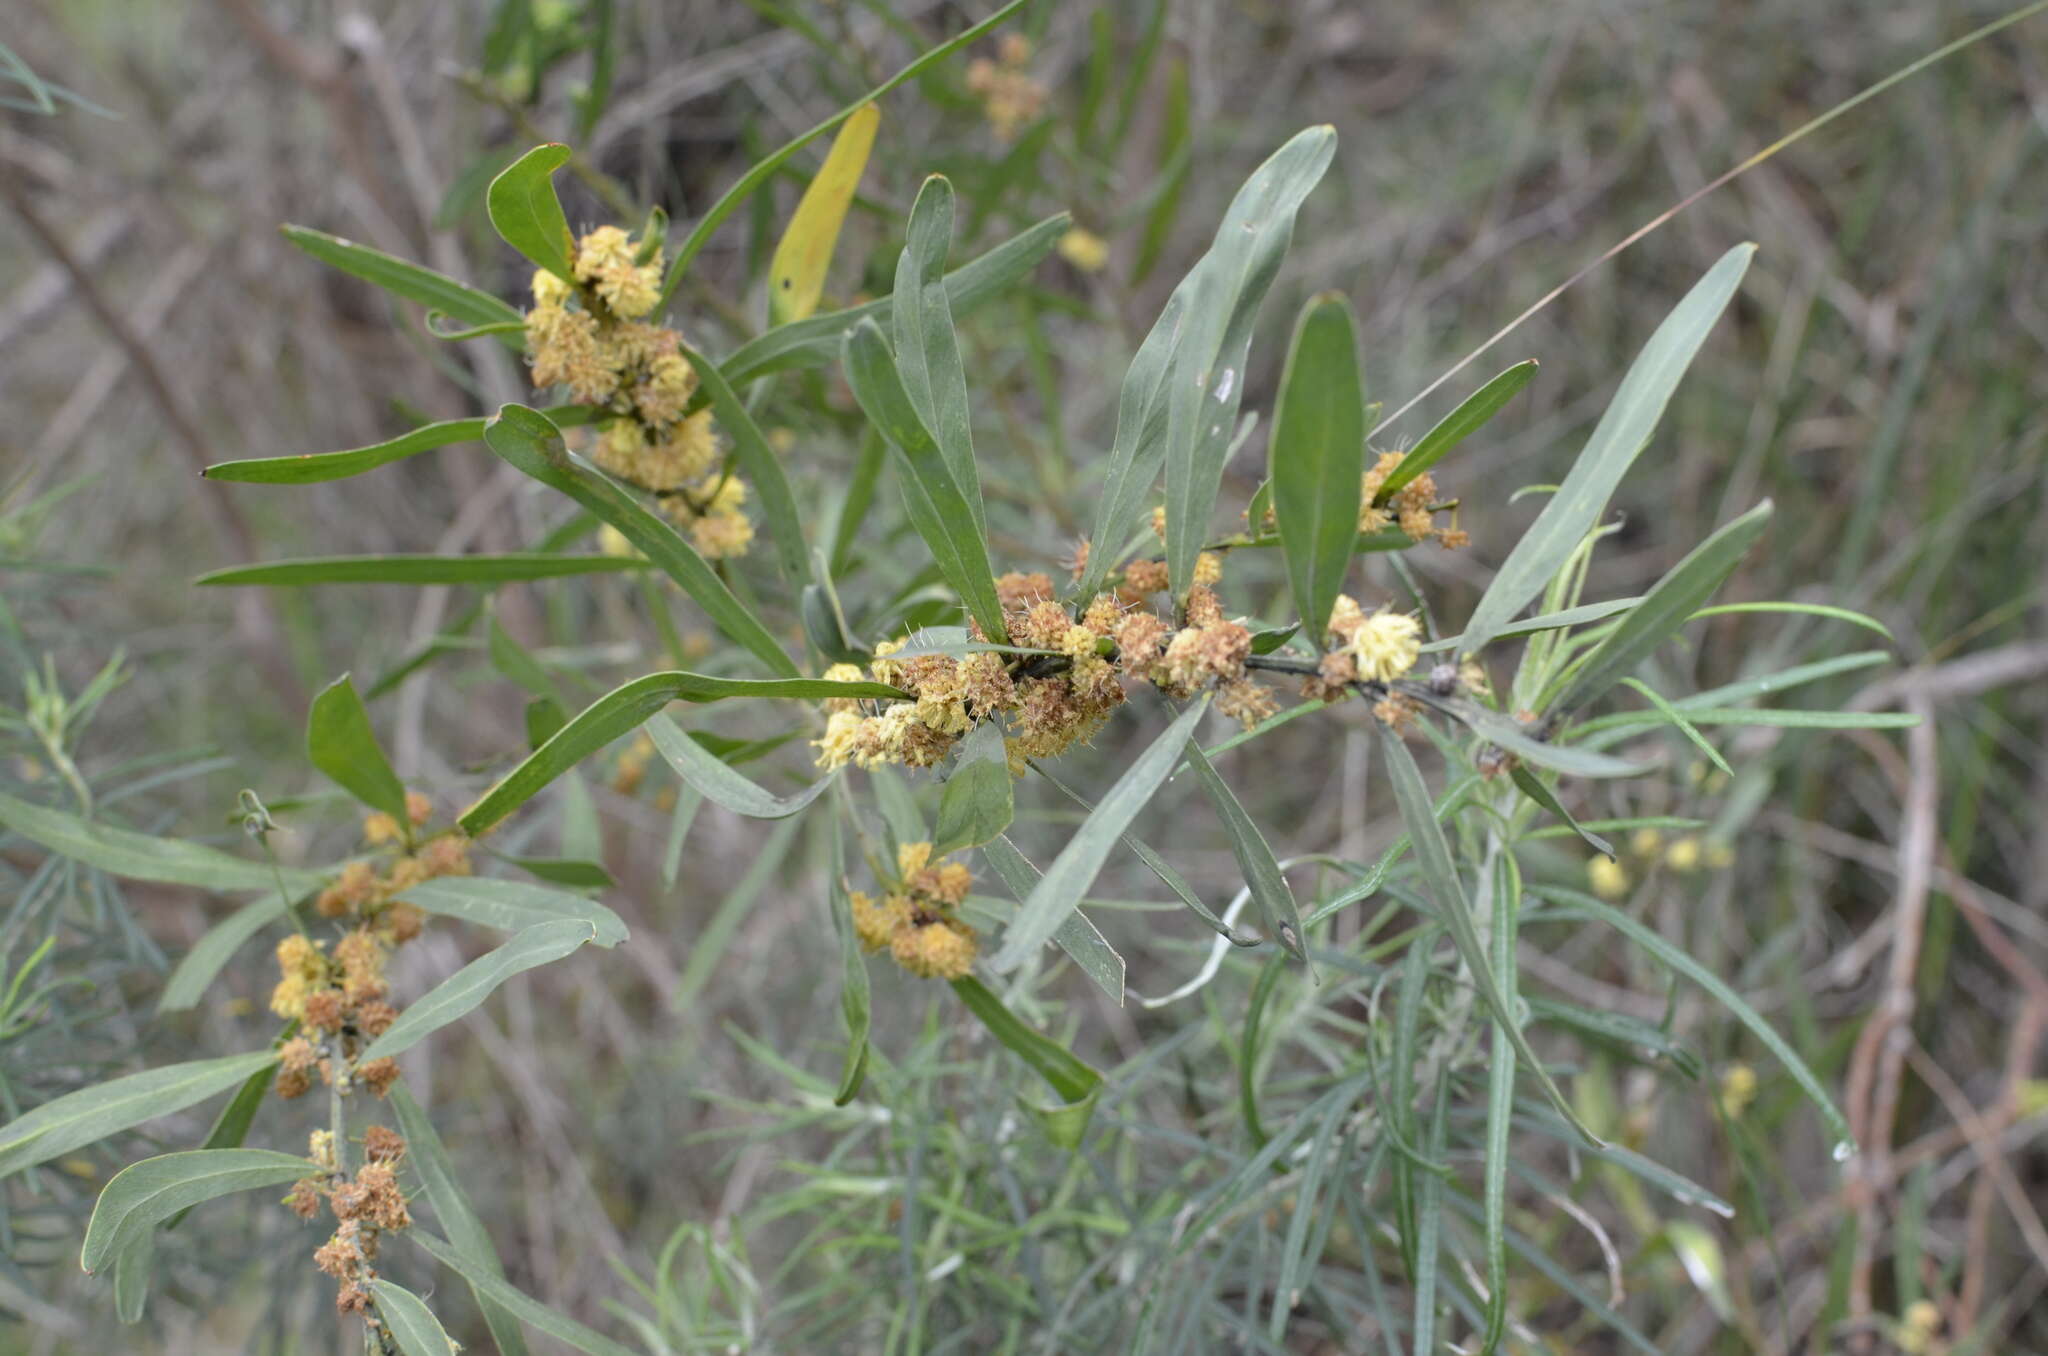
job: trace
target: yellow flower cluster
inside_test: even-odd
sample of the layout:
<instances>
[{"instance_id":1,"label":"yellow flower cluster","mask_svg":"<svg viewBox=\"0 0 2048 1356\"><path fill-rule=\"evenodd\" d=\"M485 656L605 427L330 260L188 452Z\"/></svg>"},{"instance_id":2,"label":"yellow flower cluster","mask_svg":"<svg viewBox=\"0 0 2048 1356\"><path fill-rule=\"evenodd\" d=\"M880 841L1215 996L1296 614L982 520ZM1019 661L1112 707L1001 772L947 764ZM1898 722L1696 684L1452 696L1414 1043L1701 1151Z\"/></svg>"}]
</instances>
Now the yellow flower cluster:
<instances>
[{"instance_id":1,"label":"yellow flower cluster","mask_svg":"<svg viewBox=\"0 0 2048 1356\"><path fill-rule=\"evenodd\" d=\"M745 553L754 531L741 510L746 487L720 469L721 453L709 409L688 412L698 384L695 370L682 355L679 331L645 321L659 300L663 258L661 249L634 241L619 227L602 225L579 239L573 261L574 285L543 269L533 276L534 307L526 314L526 340L533 381L539 387L564 384L574 400L608 412L591 450L593 460L611 474L658 496L663 510L690 534L698 552L715 560Z\"/></svg>"},{"instance_id":2,"label":"yellow flower cluster","mask_svg":"<svg viewBox=\"0 0 2048 1356\"><path fill-rule=\"evenodd\" d=\"M964 865L948 859L932 862L930 841L903 844L898 848L897 878L879 901L861 891L850 893L852 923L861 946L871 954L887 947L896 963L918 977L956 979L969 973L977 953L976 933L956 912L971 888L972 875Z\"/></svg>"},{"instance_id":3,"label":"yellow flower cluster","mask_svg":"<svg viewBox=\"0 0 2048 1356\"><path fill-rule=\"evenodd\" d=\"M1303 680L1303 696L1335 703L1348 697L1354 683L1367 682L1383 686L1409 674L1420 658L1422 629L1415 617L1381 608L1367 615L1351 596L1339 594L1327 630L1324 653L1317 673ZM1418 712L1413 700L1402 693L1386 692L1374 705L1374 714L1386 725L1404 732Z\"/></svg>"},{"instance_id":4,"label":"yellow flower cluster","mask_svg":"<svg viewBox=\"0 0 2048 1356\"><path fill-rule=\"evenodd\" d=\"M1032 56L1031 42L1020 34L1009 33L1000 40L997 59L977 58L969 63L966 72L967 88L982 99L984 111L999 140L1011 142L1022 128L1040 115L1047 100L1047 88L1025 70Z\"/></svg>"},{"instance_id":5,"label":"yellow flower cluster","mask_svg":"<svg viewBox=\"0 0 2048 1356\"><path fill-rule=\"evenodd\" d=\"M346 864L338 877L316 897L315 908L325 918L353 916L376 921L382 930L403 942L418 933L422 916L413 906L394 902L396 896L425 880L472 874L468 837L453 829L395 857L382 871L365 859ZM364 841L372 847L397 843L408 847L416 840L402 834L390 815L375 812L364 820ZM431 816L431 803L416 791L406 797L411 830L421 828Z\"/></svg>"},{"instance_id":6,"label":"yellow flower cluster","mask_svg":"<svg viewBox=\"0 0 2048 1356\"><path fill-rule=\"evenodd\" d=\"M1066 231L1057 244L1057 252L1079 270L1090 273L1099 272L1108 262L1109 246L1102 237L1084 228L1076 226Z\"/></svg>"},{"instance_id":7,"label":"yellow flower cluster","mask_svg":"<svg viewBox=\"0 0 2048 1356\"><path fill-rule=\"evenodd\" d=\"M367 1161L352 1179L341 1177L334 1159L332 1142L317 1144L324 1132L315 1132L316 1160L326 1168L325 1177L301 1179L285 1203L304 1220L315 1217L324 1198L338 1222L335 1232L312 1256L317 1269L341 1282L335 1305L339 1314L367 1312L371 1304L369 1285L375 1280L380 1234L410 1228L412 1219L396 1168L407 1148L403 1137L385 1127L372 1125L363 1136ZM325 1147L324 1162L316 1150Z\"/></svg>"},{"instance_id":8,"label":"yellow flower cluster","mask_svg":"<svg viewBox=\"0 0 2048 1356\"><path fill-rule=\"evenodd\" d=\"M1386 479L1403 463L1405 452L1385 451L1378 454L1376 464L1363 475L1359 530L1363 533L1376 532L1395 522L1411 540L1419 542L1434 537L1448 550L1469 546L1469 534L1454 527L1440 528L1435 521L1438 488L1431 474L1425 470L1406 483L1382 506L1374 503Z\"/></svg>"}]
</instances>

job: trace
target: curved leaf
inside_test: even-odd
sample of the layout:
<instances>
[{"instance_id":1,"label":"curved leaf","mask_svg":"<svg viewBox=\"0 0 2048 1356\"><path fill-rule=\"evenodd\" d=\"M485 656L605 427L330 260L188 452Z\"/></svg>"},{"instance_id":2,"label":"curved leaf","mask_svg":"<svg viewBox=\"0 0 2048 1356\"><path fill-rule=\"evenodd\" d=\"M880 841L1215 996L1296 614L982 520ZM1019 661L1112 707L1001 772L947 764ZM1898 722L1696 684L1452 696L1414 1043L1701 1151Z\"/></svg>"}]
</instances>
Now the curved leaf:
<instances>
[{"instance_id":1,"label":"curved leaf","mask_svg":"<svg viewBox=\"0 0 2048 1356\"><path fill-rule=\"evenodd\" d=\"M953 192L944 176L933 175L926 178L913 205L908 224L906 242L897 262L891 321L897 369L916 415L937 445L943 461L973 517L976 535L985 542L987 529L980 482L971 440L971 417L962 362L942 279L953 228Z\"/></svg>"},{"instance_id":2,"label":"curved leaf","mask_svg":"<svg viewBox=\"0 0 2048 1356\"><path fill-rule=\"evenodd\" d=\"M403 1052L428 1035L473 1011L500 985L519 973L563 958L599 935L597 926L580 918L536 924L521 931L500 947L471 962L407 1007L359 1056L363 1062Z\"/></svg>"},{"instance_id":3,"label":"curved leaf","mask_svg":"<svg viewBox=\"0 0 2048 1356\"><path fill-rule=\"evenodd\" d=\"M1616 486L1649 440L1680 379L1739 285L1757 247L1746 242L1729 250L1687 294L1654 333L1629 370L1586 445L1559 488L1495 574L1465 628L1463 650L1476 652L1499 635L1515 614L1540 593L1599 518Z\"/></svg>"},{"instance_id":4,"label":"curved leaf","mask_svg":"<svg viewBox=\"0 0 2048 1356\"><path fill-rule=\"evenodd\" d=\"M1424 435L1385 479L1375 497L1375 504L1384 504L1412 480L1438 462L1461 441L1493 418L1536 374L1538 363L1530 358L1503 371L1470 396Z\"/></svg>"},{"instance_id":5,"label":"curved leaf","mask_svg":"<svg viewBox=\"0 0 2048 1356\"><path fill-rule=\"evenodd\" d=\"M717 367L687 344L681 344L678 351L693 366L722 426L731 437L742 470L753 480L785 578L800 584L808 584L813 576L794 495L780 458L775 454L744 402L740 400Z\"/></svg>"},{"instance_id":6,"label":"curved leaf","mask_svg":"<svg viewBox=\"0 0 2048 1356\"><path fill-rule=\"evenodd\" d=\"M405 790L379 746L367 712L348 675L344 674L317 695L310 708L306 738L307 755L312 764L362 803L387 814L400 824L409 824Z\"/></svg>"},{"instance_id":7,"label":"curved leaf","mask_svg":"<svg viewBox=\"0 0 2048 1356\"><path fill-rule=\"evenodd\" d=\"M241 460L212 464L201 471L206 478L241 483L302 484L325 482L351 477L429 450L484 439L485 417L430 423L383 442L356 449L282 457ZM585 424L593 410L580 404L550 407L543 412L559 429Z\"/></svg>"},{"instance_id":8,"label":"curved leaf","mask_svg":"<svg viewBox=\"0 0 2048 1356\"><path fill-rule=\"evenodd\" d=\"M370 1288L375 1301L378 1316L404 1356L456 1356L458 1348L423 1301L411 1292L387 1280L379 1278L371 1282Z\"/></svg>"},{"instance_id":9,"label":"curved leaf","mask_svg":"<svg viewBox=\"0 0 2048 1356\"><path fill-rule=\"evenodd\" d=\"M1033 1068L1065 1101L1052 1109L1028 1106L1056 1145L1072 1150L1080 1145L1102 1085L1102 1075L1064 1047L1031 1028L1009 1010L993 992L970 975L950 981L955 993L999 1041Z\"/></svg>"},{"instance_id":10,"label":"curved leaf","mask_svg":"<svg viewBox=\"0 0 2048 1356\"><path fill-rule=\"evenodd\" d=\"M487 211L499 236L530 261L574 285L570 256L574 242L551 178L571 158L568 146L549 142L529 150L492 180L486 192Z\"/></svg>"},{"instance_id":11,"label":"curved leaf","mask_svg":"<svg viewBox=\"0 0 2048 1356\"><path fill-rule=\"evenodd\" d=\"M275 1061L275 1052L264 1051L171 1065L116 1078L53 1099L0 1128L0 1179L140 1124L180 1110L223 1092Z\"/></svg>"},{"instance_id":12,"label":"curved leaf","mask_svg":"<svg viewBox=\"0 0 2048 1356\"><path fill-rule=\"evenodd\" d=\"M513 933L546 922L568 919L586 923L594 930L593 942L609 948L629 939L628 928L611 909L581 896L525 882L473 877L446 877L411 886L395 897L430 914L451 917Z\"/></svg>"},{"instance_id":13,"label":"curved leaf","mask_svg":"<svg viewBox=\"0 0 2048 1356\"><path fill-rule=\"evenodd\" d=\"M349 583L403 584L413 586L499 583L610 573L638 572L650 568L647 560L612 556L524 553L518 554L453 556L410 554L310 558L230 567L203 574L192 581L196 586L298 586Z\"/></svg>"},{"instance_id":14,"label":"curved leaf","mask_svg":"<svg viewBox=\"0 0 2048 1356\"><path fill-rule=\"evenodd\" d=\"M422 1185L439 1224L457 1249L490 1275L502 1277L502 1266L489 1232L456 1179L453 1164L430 1118L401 1079L392 1085L387 1098L398 1119L400 1132L407 1143L407 1159ZM526 1356L524 1337L516 1318L471 1285L474 1296L502 1356Z\"/></svg>"},{"instance_id":15,"label":"curved leaf","mask_svg":"<svg viewBox=\"0 0 2048 1356\"><path fill-rule=\"evenodd\" d=\"M1196 739L1187 740L1186 757L1225 826L1237 864L1268 931L1285 950L1307 961L1306 941L1298 905L1269 844L1225 780L1216 771Z\"/></svg>"},{"instance_id":16,"label":"curved leaf","mask_svg":"<svg viewBox=\"0 0 2048 1356\"><path fill-rule=\"evenodd\" d=\"M963 739L958 762L942 793L932 847L935 856L985 844L1005 831L1014 817L1014 792L1001 731L993 722L984 722Z\"/></svg>"},{"instance_id":17,"label":"curved leaf","mask_svg":"<svg viewBox=\"0 0 2048 1356\"><path fill-rule=\"evenodd\" d=\"M1081 900L1125 831L1171 772L1208 703L1206 695L1190 704L1126 770L1070 839L1020 907L989 967L999 973L1013 969L1038 952Z\"/></svg>"},{"instance_id":18,"label":"curved leaf","mask_svg":"<svg viewBox=\"0 0 2048 1356\"><path fill-rule=\"evenodd\" d=\"M190 949L171 972L158 1005L159 1013L187 1010L195 1006L233 955L268 923L284 915L291 902L274 892L247 903L214 925Z\"/></svg>"},{"instance_id":19,"label":"curved leaf","mask_svg":"<svg viewBox=\"0 0 2048 1356\"><path fill-rule=\"evenodd\" d=\"M396 295L476 326L523 321L521 312L501 299L470 287L433 270L334 235L300 226L284 225L280 231L289 243L319 260ZM507 335L502 340L515 351L523 351L523 339Z\"/></svg>"},{"instance_id":20,"label":"curved leaf","mask_svg":"<svg viewBox=\"0 0 2048 1356\"><path fill-rule=\"evenodd\" d=\"M406 1231L405 1237L463 1277L481 1298L487 1298L526 1325L591 1356L637 1356L632 1351L520 1292L474 1257L456 1249L447 1242L417 1227Z\"/></svg>"},{"instance_id":21,"label":"curved leaf","mask_svg":"<svg viewBox=\"0 0 2048 1356\"><path fill-rule=\"evenodd\" d=\"M1271 499L1296 607L1309 641L1319 647L1349 565L1358 530L1365 437L1364 397L1350 302L1339 292L1314 297L1301 312L1290 345L1269 445ZM1249 526L1255 536L1264 528L1256 517Z\"/></svg>"},{"instance_id":22,"label":"curved leaf","mask_svg":"<svg viewBox=\"0 0 2048 1356\"><path fill-rule=\"evenodd\" d=\"M666 715L655 715L646 727L662 757L685 783L715 803L743 816L772 819L786 818L807 808L834 780L830 775L822 776L792 796L778 797L743 775L683 731Z\"/></svg>"},{"instance_id":23,"label":"curved leaf","mask_svg":"<svg viewBox=\"0 0 2048 1356\"><path fill-rule=\"evenodd\" d=\"M842 125L821 167L803 194L772 259L769 272L770 293L769 304L770 326L779 326L809 317L816 309L840 232L868 159L880 120L880 110L870 102L856 109Z\"/></svg>"},{"instance_id":24,"label":"curved leaf","mask_svg":"<svg viewBox=\"0 0 2048 1356\"><path fill-rule=\"evenodd\" d=\"M309 1160L266 1150L240 1148L186 1151L145 1159L118 1172L101 1192L88 1225L81 1254L81 1267L88 1273L96 1272L164 1220L199 1203L238 1191L261 1189L306 1177L318 1171Z\"/></svg>"},{"instance_id":25,"label":"curved leaf","mask_svg":"<svg viewBox=\"0 0 2048 1356\"><path fill-rule=\"evenodd\" d=\"M286 887L295 891L316 888L325 880L321 872L288 868L279 873L265 863L245 860L197 843L151 836L84 820L69 813L40 806L0 793L0 826L58 854L120 877L223 890L275 890L281 873Z\"/></svg>"},{"instance_id":26,"label":"curved leaf","mask_svg":"<svg viewBox=\"0 0 2048 1356\"><path fill-rule=\"evenodd\" d=\"M624 489L567 451L557 429L543 414L523 405L507 404L486 424L485 441L494 453L529 476L565 494L614 527L697 602L723 634L756 655L772 670L794 678L800 671L751 610L738 600L697 552L671 527L657 518Z\"/></svg>"}]
</instances>

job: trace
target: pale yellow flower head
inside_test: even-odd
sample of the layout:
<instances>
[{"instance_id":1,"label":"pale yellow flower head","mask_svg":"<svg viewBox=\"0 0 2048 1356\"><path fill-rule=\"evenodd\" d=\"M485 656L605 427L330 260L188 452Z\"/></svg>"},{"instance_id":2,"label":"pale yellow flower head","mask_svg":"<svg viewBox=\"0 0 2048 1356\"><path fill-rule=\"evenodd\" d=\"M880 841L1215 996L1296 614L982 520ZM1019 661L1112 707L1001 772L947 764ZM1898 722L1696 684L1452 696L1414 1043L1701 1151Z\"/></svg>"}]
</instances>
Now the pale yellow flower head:
<instances>
[{"instance_id":1,"label":"pale yellow flower head","mask_svg":"<svg viewBox=\"0 0 2048 1356\"><path fill-rule=\"evenodd\" d=\"M1407 614L1382 610L1366 618L1352 636L1351 647L1361 679L1384 683L1403 676L1412 669L1420 656L1421 628L1416 618Z\"/></svg>"}]
</instances>

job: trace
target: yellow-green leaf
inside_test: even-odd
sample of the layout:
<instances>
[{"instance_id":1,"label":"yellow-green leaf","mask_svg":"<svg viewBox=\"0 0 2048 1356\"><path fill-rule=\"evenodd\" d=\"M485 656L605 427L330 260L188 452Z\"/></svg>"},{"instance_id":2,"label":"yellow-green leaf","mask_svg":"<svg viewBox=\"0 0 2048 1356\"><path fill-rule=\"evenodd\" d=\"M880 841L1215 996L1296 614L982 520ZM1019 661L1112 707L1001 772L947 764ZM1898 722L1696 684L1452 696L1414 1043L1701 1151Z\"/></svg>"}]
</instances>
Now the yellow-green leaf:
<instances>
[{"instance_id":1,"label":"yellow-green leaf","mask_svg":"<svg viewBox=\"0 0 2048 1356\"><path fill-rule=\"evenodd\" d=\"M867 162L881 116L878 108L871 102L854 111L841 126L823 164L801 198L773 258L770 273L770 325L777 326L812 315L818 305L829 265L847 212Z\"/></svg>"}]
</instances>

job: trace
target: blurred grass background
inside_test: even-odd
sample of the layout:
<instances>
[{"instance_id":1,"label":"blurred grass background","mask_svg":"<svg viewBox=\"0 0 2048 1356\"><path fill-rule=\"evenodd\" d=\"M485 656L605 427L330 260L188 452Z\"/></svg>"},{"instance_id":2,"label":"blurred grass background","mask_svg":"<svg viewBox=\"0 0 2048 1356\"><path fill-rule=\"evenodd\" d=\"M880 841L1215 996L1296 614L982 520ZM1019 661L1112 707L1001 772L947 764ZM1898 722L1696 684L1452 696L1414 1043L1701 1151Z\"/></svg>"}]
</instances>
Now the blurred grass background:
<instances>
[{"instance_id":1,"label":"blurred grass background","mask_svg":"<svg viewBox=\"0 0 2048 1356\"><path fill-rule=\"evenodd\" d=\"M1634 1142L1743 1202L1736 1221L1710 1220L1723 1289L1654 1286L1633 1311L1669 1351L1793 1349L1830 1304L1896 1314L1925 1287L2000 1319L1988 1350L2039 1350L2047 1340L2040 967L2048 958L2043 596L2048 547L2048 19L1971 48L1778 156L1597 271L1381 436L1410 441L1493 370L1535 356L1537 383L1443 469L1474 550L1415 555L1441 618L1458 618L1534 509L1506 492L1560 475L1635 349L1689 282L1735 240L1757 240L1759 259L1619 500L1626 525L1597 568L1592 597L1637 593L1706 531L1767 494L1779 517L1727 597L1795 597L1870 610L1893 630L1900 666L1834 680L1830 698L1927 711L1925 736L1736 740L1737 785L1673 786L1666 805L1591 803L1590 811L1718 815L1739 863L1703 879L1651 872L1643 907L1778 1022L1858 1113L1859 1046L1904 978L1926 1064L1861 1136L1899 1147L1840 1167L1772 1082L1742 1126L1714 1126L1712 1081L1686 1093L1595 1066L1579 1085ZM573 222L614 219L607 199L660 204L686 223L749 163L983 9L946 3L616 3L609 100L578 129L590 54L571 50L528 91L513 71L480 77L499 5L70 0L14 10L0 37L34 69L119 115L7 113L0 127L0 490L10 507L82 481L12 550L113 566L110 578L0 574L73 685L124 647L135 676L99 720L94 755L109 762L145 749L215 749L233 762L178 789L183 824L222 824L242 784L282 797L310 788L296 751L307 692L342 669L377 675L467 600L372 586L239 595L189 588L192 575L247 558L514 547L539 538L548 506L477 448L456 448L311 491L202 484L200 463L353 446L525 395L524 375L499 352L432 341L369 290L298 255L275 231L292 220L421 260L522 302L525 273L481 220L482 182L534 140L572 139L590 176L564 183ZM1050 116L1007 144L980 117L957 63L895 95L827 296L884 290L902 216L923 173L952 174L962 199L961 257L1063 207L1111 246L1100 274L1048 261L1029 296L995 304L966 327L984 467L1010 567L1047 567L1069 548L1114 417L1115 377L1246 172L1299 125L1334 123L1339 160L1309 205L1255 348L1246 408L1269 408L1290 314L1311 291L1341 287L1359 305L1370 395L1394 409L1558 281L1728 164L2001 9L1993 5L1376 5L1183 0L1169 4L1039 4L1025 12ZM600 835L635 942L519 984L416 1066L518 1284L593 1321L682 1224L703 1231L689 1248L735 1247L735 1221L791 1189L795 1144L734 1131L804 1119L787 1080L741 1037L828 1071L837 1029L813 844L707 809L693 828L677 888L660 884L667 815L599 785L564 819L565 851ZM27 1351L333 1349L299 1259L236 1265L249 1237L216 1235L173 1269L146 1333L109 1336L103 1297L63 1266L13 1271L74 1319L0 1327L0 1346ZM404 774L453 806L523 739L519 693L474 665L450 664L408 683L377 708ZM1362 734L1302 727L1240 773L1247 805L1295 851L1366 851L1392 837L1390 805L1367 797ZM677 312L684 329L724 353L760 313L757 273L800 187L792 179L716 236ZM530 644L597 643L592 664L651 650L626 590L513 587L501 613ZM1852 647L1813 625L1726 620L1671 664L1680 682L1722 682L1770 647L1782 663ZM1585 948L1527 958L1528 974L1587 1003L1659 1017L1661 980L1640 964ZM915 1115L916 1061L943 1063L922 996L899 988L877 1013L898 1118ZM783 417L826 499L853 462L835 374L791 383L835 414ZM1139 993L1171 988L1200 939L1113 917ZM1152 840L1212 889L1232 871L1223 843L1167 793ZM1082 1045L1128 1057L1164 1029L1142 1010L1111 1011L1074 989ZM219 910L164 890L134 900L149 935L174 958ZM1706 1005L1680 999L1678 1024L1715 1067L1758 1055ZM262 1022L221 1001L172 1047L258 1040ZM784 1220L744 1241L764 1279L799 1236ZM238 1286L223 1316L189 1308L211 1267ZM459 961L460 938L437 934L411 963L435 975ZM1238 504L1263 465L1262 434L1235 465ZM261 997L254 964L226 997ZM147 956L126 983L149 995Z\"/></svg>"}]
</instances>

